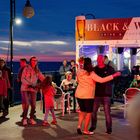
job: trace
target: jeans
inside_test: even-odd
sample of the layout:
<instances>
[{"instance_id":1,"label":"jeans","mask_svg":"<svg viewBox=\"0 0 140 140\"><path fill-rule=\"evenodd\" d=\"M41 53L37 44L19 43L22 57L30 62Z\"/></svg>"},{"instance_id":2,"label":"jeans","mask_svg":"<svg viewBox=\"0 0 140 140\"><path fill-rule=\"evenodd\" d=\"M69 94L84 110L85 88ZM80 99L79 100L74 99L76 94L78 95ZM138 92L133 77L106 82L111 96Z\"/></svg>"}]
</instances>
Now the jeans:
<instances>
[{"instance_id":1,"label":"jeans","mask_svg":"<svg viewBox=\"0 0 140 140\"><path fill-rule=\"evenodd\" d=\"M31 105L30 118L31 119L35 118L34 117L34 115L36 107L36 93L28 91L23 91L21 92L22 96L22 104L24 104L23 113L23 119L27 119L28 112L29 106L30 105Z\"/></svg>"},{"instance_id":2,"label":"jeans","mask_svg":"<svg viewBox=\"0 0 140 140\"><path fill-rule=\"evenodd\" d=\"M94 104L92 116L91 126L93 130L96 129L97 121L97 112L101 104L103 105L105 115L106 123L106 127L107 131L112 131L112 122L111 113L110 115L111 109L110 110L111 105L111 102L110 97L95 97L94 102Z\"/></svg>"}]
</instances>

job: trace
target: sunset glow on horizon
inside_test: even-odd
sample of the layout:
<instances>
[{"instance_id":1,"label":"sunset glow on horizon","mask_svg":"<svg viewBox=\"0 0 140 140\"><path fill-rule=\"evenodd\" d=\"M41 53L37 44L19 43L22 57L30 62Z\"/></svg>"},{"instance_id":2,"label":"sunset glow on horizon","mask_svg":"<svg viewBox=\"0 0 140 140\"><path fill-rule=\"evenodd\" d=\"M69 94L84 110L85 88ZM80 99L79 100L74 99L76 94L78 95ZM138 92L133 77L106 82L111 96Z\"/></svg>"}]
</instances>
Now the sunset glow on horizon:
<instances>
[{"instance_id":1,"label":"sunset glow on horizon","mask_svg":"<svg viewBox=\"0 0 140 140\"><path fill-rule=\"evenodd\" d=\"M35 14L32 18L28 19L23 17L22 12L23 8L25 4L25 1L16 1L16 17L21 18L22 23L19 27L14 24L13 29L13 47L14 61L18 61L21 57L25 57L28 59L33 55L37 56L40 61L61 61L66 58L67 60L75 59L76 46L75 43L75 17L81 15L82 12L84 15L92 13L97 19L114 18L119 18L138 17L140 12L140 4L139 0L131 0L123 1L119 0L115 1L110 0L106 1L95 1L91 0L85 1L81 0L75 1L69 1L63 0L59 1L55 0L54 1L50 0L42 0L40 1L33 1L31 2L35 10ZM0 24L0 57L4 57L9 60L10 60L9 26L10 18L10 14L9 1L0 1L0 18L2 21Z\"/></svg>"}]
</instances>

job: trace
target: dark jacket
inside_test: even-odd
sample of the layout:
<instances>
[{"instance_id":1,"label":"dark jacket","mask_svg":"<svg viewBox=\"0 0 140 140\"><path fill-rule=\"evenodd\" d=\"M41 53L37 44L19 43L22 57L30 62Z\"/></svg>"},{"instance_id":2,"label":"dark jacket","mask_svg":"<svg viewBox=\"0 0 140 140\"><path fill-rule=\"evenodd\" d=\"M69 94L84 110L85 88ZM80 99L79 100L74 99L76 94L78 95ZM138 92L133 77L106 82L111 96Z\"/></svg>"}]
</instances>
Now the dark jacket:
<instances>
[{"instance_id":1,"label":"dark jacket","mask_svg":"<svg viewBox=\"0 0 140 140\"><path fill-rule=\"evenodd\" d=\"M95 97L104 97L108 96L111 97L112 95L112 87L113 81L108 81L110 82L102 83L96 83L95 93ZM107 65L106 64L104 68L99 68L98 66L94 67L94 69L95 73L101 77L105 77L110 75L114 73L115 72L114 68L110 67L112 66Z\"/></svg>"}]
</instances>

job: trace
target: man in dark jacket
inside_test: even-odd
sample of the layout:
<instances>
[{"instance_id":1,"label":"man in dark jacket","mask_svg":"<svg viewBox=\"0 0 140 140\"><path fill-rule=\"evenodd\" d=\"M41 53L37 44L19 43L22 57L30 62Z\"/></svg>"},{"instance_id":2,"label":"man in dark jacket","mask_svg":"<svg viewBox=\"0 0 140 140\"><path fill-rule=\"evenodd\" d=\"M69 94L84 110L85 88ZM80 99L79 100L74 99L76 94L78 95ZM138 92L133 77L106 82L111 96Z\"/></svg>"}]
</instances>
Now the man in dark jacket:
<instances>
[{"instance_id":1,"label":"man in dark jacket","mask_svg":"<svg viewBox=\"0 0 140 140\"><path fill-rule=\"evenodd\" d=\"M111 81L104 83L96 83L95 95L94 104L93 114L92 115L92 119L90 131L92 131L96 129L97 119L97 112L101 104L103 105L105 114L106 122L106 130L107 128L106 132L107 134L111 134L112 130L112 120L110 112L111 111L110 106L111 108L111 102L112 90L112 86L113 82ZM114 68L110 67L112 66L106 65L104 63L104 56L102 55L98 55L97 61L97 65L94 69L95 73L101 77L105 77L114 73L115 72Z\"/></svg>"}]
</instances>

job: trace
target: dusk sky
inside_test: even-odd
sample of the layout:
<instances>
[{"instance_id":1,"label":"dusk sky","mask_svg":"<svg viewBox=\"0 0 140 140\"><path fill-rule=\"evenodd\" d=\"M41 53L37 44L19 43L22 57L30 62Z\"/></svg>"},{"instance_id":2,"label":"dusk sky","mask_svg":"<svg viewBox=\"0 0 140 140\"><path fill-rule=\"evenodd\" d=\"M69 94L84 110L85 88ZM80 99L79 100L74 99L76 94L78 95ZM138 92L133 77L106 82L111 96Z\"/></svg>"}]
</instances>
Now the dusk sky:
<instances>
[{"instance_id":1,"label":"dusk sky","mask_svg":"<svg viewBox=\"0 0 140 140\"><path fill-rule=\"evenodd\" d=\"M24 7L26 0L16 0L16 17L22 18L23 22L21 26L14 25L14 61L18 60L22 57L27 57L27 60L31 56L36 55L40 61L61 61L65 58L69 60L75 59L75 17L81 14L81 13L86 14L92 13L97 19L106 18L119 18L136 17L140 17L140 0L30 0L31 3L35 11L35 15L31 19L27 19L21 15ZM9 51L10 47L9 36L10 6L10 0L0 0L0 56L7 58Z\"/></svg>"}]
</instances>

